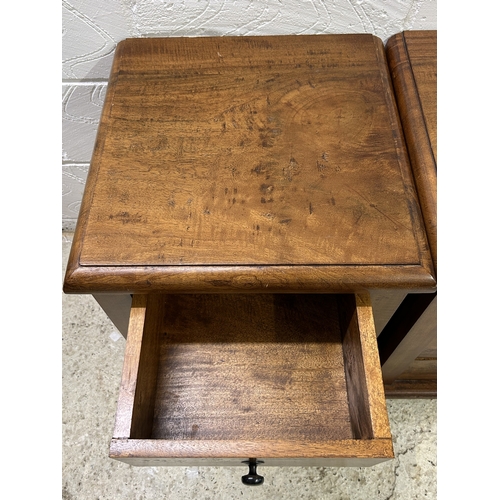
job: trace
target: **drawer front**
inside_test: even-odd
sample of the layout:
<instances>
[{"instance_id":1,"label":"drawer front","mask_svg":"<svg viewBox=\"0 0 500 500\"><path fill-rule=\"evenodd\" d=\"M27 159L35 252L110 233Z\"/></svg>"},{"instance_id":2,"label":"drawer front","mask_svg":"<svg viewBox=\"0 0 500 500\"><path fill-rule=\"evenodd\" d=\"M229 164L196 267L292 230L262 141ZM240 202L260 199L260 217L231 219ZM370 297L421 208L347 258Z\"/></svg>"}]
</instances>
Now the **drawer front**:
<instances>
[{"instance_id":1,"label":"drawer front","mask_svg":"<svg viewBox=\"0 0 500 500\"><path fill-rule=\"evenodd\" d=\"M254 457L266 465L311 465L352 466L371 465L394 457L388 421L374 323L369 295L295 294L222 294L182 295L134 295L131 311L122 379L119 396L114 434L110 450L110 457L135 465L239 465Z\"/></svg>"}]
</instances>

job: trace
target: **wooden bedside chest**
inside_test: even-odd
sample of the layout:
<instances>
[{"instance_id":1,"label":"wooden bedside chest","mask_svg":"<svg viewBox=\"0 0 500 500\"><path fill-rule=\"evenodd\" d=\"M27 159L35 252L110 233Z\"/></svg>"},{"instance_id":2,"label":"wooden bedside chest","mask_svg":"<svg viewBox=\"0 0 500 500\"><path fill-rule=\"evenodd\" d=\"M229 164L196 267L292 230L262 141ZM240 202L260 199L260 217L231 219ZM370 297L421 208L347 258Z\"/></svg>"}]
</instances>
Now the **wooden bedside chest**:
<instances>
[{"instance_id":1,"label":"wooden bedside chest","mask_svg":"<svg viewBox=\"0 0 500 500\"><path fill-rule=\"evenodd\" d=\"M386 48L389 66L419 199L421 205L434 267L437 272L437 31L410 31L395 35L388 40ZM411 294L406 296L401 305L378 338L386 395L408 397L437 396L437 294Z\"/></svg>"},{"instance_id":2,"label":"wooden bedside chest","mask_svg":"<svg viewBox=\"0 0 500 500\"><path fill-rule=\"evenodd\" d=\"M376 336L408 292L433 293L436 285L431 254L399 120L382 42L372 35L319 35L311 36L129 39L118 44L64 285L65 293L92 293L118 327L128 337L111 456L129 463L156 465L195 464L238 465L246 460L252 473L243 482L258 483L255 465L370 465L393 457ZM374 317L371 299L380 313Z\"/></svg>"}]
</instances>

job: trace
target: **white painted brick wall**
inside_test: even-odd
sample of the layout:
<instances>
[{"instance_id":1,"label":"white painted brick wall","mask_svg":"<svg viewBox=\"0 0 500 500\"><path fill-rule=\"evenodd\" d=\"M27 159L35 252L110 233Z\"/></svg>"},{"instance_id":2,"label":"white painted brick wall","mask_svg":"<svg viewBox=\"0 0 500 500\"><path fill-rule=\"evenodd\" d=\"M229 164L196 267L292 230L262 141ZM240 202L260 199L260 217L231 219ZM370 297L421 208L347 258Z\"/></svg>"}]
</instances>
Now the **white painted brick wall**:
<instances>
[{"instance_id":1,"label":"white painted brick wall","mask_svg":"<svg viewBox=\"0 0 500 500\"><path fill-rule=\"evenodd\" d=\"M437 0L62 0L63 51L62 74L62 177L62 224L64 230L74 230L85 183L115 47L118 42L127 37L162 36L276 35L281 34L358 33L372 33L385 41L394 34L404 30L437 29Z\"/></svg>"}]
</instances>

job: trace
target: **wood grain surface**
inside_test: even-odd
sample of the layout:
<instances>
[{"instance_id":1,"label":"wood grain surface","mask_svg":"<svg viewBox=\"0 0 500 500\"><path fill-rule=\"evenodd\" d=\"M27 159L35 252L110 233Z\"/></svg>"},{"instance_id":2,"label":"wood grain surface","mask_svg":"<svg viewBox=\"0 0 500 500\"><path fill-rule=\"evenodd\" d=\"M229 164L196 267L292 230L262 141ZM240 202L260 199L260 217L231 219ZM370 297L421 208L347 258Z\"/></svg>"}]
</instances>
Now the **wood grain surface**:
<instances>
[{"instance_id":1,"label":"wood grain surface","mask_svg":"<svg viewBox=\"0 0 500 500\"><path fill-rule=\"evenodd\" d=\"M429 139L434 157L437 164L437 152L438 148L437 144L437 31L409 31L403 33L405 40L406 48L410 62L413 75Z\"/></svg>"},{"instance_id":2,"label":"wood grain surface","mask_svg":"<svg viewBox=\"0 0 500 500\"><path fill-rule=\"evenodd\" d=\"M239 440L252 437L257 440L275 439L281 435L293 440L331 440L352 438L341 341L335 297L330 295L248 295L204 295L166 296L163 341L160 350L160 369L156 391L155 420L151 437L161 439Z\"/></svg>"},{"instance_id":3,"label":"wood grain surface","mask_svg":"<svg viewBox=\"0 0 500 500\"><path fill-rule=\"evenodd\" d=\"M129 464L139 466L237 466L250 457L265 457L262 466L302 466L354 467L371 466L394 458L392 439L378 439L364 440L354 439L324 442L312 442L280 440L266 441L233 441L229 440L211 441L176 441L160 440L112 439L110 445L110 457Z\"/></svg>"},{"instance_id":4,"label":"wood grain surface","mask_svg":"<svg viewBox=\"0 0 500 500\"><path fill-rule=\"evenodd\" d=\"M390 38L387 43L386 51L397 102L400 114L424 219L435 269L437 269L437 31L406 31Z\"/></svg>"},{"instance_id":5,"label":"wood grain surface","mask_svg":"<svg viewBox=\"0 0 500 500\"><path fill-rule=\"evenodd\" d=\"M134 405L136 405L135 398L139 373L139 363L141 356L143 338L145 331L145 321L148 297L145 295L135 295L132 302L128 327L128 331L132 335L127 335L127 339L122 372L122 377L119 391L113 436L119 437L131 435L132 420ZM156 363L154 368L158 367Z\"/></svg>"},{"instance_id":6,"label":"wood grain surface","mask_svg":"<svg viewBox=\"0 0 500 500\"><path fill-rule=\"evenodd\" d=\"M356 363L363 363L363 370L358 372L360 378L365 379L367 400L363 402L368 409L368 419L372 428L371 435L374 439L391 438L391 434L382 384L382 374L380 363L370 295L366 293L351 295L345 295L339 305L339 311L347 301L353 300L355 306L354 313L358 329L356 333L351 325L349 333L353 338L359 337L359 343L360 349ZM347 342L344 338L344 352ZM362 405L362 399L355 404Z\"/></svg>"},{"instance_id":7,"label":"wood grain surface","mask_svg":"<svg viewBox=\"0 0 500 500\"><path fill-rule=\"evenodd\" d=\"M392 91L382 42L372 35L323 35L317 36L132 39L121 42L117 48L65 284L66 292L109 291L146 291L139 275L145 271L154 274L154 285L145 285L151 291L186 289L199 292L213 289L206 274L206 266L215 266L219 282L226 280L227 290L237 286L231 277L237 274L243 286L264 290L269 272L272 287L278 276L265 268L282 266L282 275L291 291L304 289L301 276L307 273L311 289L332 288L321 283L347 278L338 289L361 288L371 285L428 289L433 287L433 272L424 229ZM196 272L200 289L194 289L179 270ZM315 267L325 268L315 275Z\"/></svg>"}]
</instances>

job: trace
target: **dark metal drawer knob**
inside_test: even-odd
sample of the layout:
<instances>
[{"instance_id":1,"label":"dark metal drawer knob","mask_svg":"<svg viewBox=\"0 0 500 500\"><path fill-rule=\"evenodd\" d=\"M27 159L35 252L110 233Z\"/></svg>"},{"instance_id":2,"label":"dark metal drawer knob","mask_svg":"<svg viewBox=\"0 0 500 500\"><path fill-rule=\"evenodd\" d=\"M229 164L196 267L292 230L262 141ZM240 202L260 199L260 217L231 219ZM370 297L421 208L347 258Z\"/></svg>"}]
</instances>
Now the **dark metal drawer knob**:
<instances>
[{"instance_id":1,"label":"dark metal drawer knob","mask_svg":"<svg viewBox=\"0 0 500 500\"><path fill-rule=\"evenodd\" d=\"M257 465L264 462L262 461L258 461L254 458L247 461L241 462L249 465L249 473L242 476L242 480L243 484L248 485L260 485L264 483L264 477L257 474Z\"/></svg>"}]
</instances>

